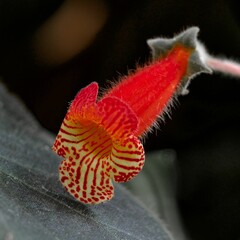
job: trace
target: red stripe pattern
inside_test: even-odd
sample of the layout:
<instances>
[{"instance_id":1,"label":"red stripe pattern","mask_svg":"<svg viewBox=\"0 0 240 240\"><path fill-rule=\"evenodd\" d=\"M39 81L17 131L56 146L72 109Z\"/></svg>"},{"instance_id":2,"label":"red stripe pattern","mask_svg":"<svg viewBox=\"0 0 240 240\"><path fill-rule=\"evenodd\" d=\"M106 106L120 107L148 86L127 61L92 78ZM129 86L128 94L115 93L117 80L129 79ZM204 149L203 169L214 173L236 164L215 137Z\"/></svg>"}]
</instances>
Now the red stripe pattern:
<instances>
[{"instance_id":1,"label":"red stripe pattern","mask_svg":"<svg viewBox=\"0 0 240 240\"><path fill-rule=\"evenodd\" d=\"M138 125L138 120L135 115L129 107L119 99L112 97L107 97L97 102L96 101L98 91L98 87L97 83L93 83L80 91L72 103L62 124L54 144L53 149L57 154L66 158L62 162L59 168L60 180L68 192L78 200L84 203L97 204L109 200L113 197L114 191L112 180L119 182L126 182L138 174L141 170L144 164L144 150L142 145L138 138L133 135L137 131Z\"/></svg>"}]
</instances>

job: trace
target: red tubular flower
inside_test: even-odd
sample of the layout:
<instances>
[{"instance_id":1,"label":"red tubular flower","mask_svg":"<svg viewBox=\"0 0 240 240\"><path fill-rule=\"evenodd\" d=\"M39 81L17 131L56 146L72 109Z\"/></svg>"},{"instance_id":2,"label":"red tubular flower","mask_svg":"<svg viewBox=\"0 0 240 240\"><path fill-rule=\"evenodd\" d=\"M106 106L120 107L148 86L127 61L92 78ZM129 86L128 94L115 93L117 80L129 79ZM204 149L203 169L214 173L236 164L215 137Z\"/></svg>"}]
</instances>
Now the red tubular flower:
<instances>
[{"instance_id":1,"label":"red tubular flower","mask_svg":"<svg viewBox=\"0 0 240 240\"><path fill-rule=\"evenodd\" d=\"M200 72L209 71L200 59L196 46L196 36L199 28L191 28L172 39L159 39L149 40L148 43L153 51L154 62L138 70L134 74L123 79L97 102L98 87L97 83L92 83L78 93L71 105L58 133L53 149L59 155L65 158L62 162L59 169L61 182L68 192L81 202L86 203L99 203L111 199L113 195L113 190L112 179L116 182L125 182L131 179L140 172L144 164L144 149L138 137L140 137L151 128L161 113L162 113L173 96L186 92L186 86L192 76Z\"/></svg>"}]
</instances>

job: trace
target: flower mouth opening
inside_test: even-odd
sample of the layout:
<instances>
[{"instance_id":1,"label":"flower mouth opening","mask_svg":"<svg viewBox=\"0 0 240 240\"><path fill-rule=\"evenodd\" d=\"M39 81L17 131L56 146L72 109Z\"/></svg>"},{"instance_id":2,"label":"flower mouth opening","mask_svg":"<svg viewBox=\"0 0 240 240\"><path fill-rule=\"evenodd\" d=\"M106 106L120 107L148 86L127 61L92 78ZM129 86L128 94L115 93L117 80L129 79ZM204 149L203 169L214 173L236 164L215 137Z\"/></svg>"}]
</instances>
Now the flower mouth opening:
<instances>
[{"instance_id":1,"label":"flower mouth opening","mask_svg":"<svg viewBox=\"0 0 240 240\"><path fill-rule=\"evenodd\" d=\"M78 157L81 159L88 157L93 158L104 159L111 154L113 143L112 137L110 135L103 126L97 122L91 119L82 118L80 119L71 121L71 126L73 130L70 134L72 135L72 138L67 140L71 145L71 149L75 147L72 146L76 142L76 152L81 155ZM64 127L62 128L63 132L69 132L69 125L68 130L64 131ZM64 139L61 140L64 141Z\"/></svg>"},{"instance_id":2,"label":"flower mouth opening","mask_svg":"<svg viewBox=\"0 0 240 240\"><path fill-rule=\"evenodd\" d=\"M92 157L96 157L99 159L103 159L107 157L111 153L113 144L111 136L109 134L102 126L95 122L90 120L85 120L85 121L87 125L85 125L86 130L85 134L80 137L85 140L84 141L83 146L90 154L91 152Z\"/></svg>"}]
</instances>

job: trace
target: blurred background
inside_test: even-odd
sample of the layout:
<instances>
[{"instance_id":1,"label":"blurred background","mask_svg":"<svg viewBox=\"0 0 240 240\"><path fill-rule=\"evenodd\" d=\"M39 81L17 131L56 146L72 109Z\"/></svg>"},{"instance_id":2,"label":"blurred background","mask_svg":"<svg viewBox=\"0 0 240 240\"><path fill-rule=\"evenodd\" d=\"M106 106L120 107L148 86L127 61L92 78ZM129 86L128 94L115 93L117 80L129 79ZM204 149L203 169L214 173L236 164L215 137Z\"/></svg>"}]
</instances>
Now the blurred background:
<instances>
[{"instance_id":1,"label":"blurred background","mask_svg":"<svg viewBox=\"0 0 240 240\"><path fill-rule=\"evenodd\" d=\"M54 0L50 1L42 0L0 0L0 77L10 90L20 97L42 125L53 133L57 133L69 103L80 89L93 81L97 81L101 87L106 88L113 81L126 74L137 65L142 65L150 59L150 53L145 39L160 36L170 37L189 26L199 26L201 30L199 37L211 53L218 56L224 56L240 61L240 11L237 0L137 0L128 1L124 0ZM177 190L176 197L183 225L190 239L235 240L240 239L240 110L240 79L215 74L213 75L201 75L191 82L189 95L179 98L179 102L172 111L171 119L166 118L160 129L149 135L144 144L147 152L168 148L175 149L177 158Z\"/></svg>"}]
</instances>

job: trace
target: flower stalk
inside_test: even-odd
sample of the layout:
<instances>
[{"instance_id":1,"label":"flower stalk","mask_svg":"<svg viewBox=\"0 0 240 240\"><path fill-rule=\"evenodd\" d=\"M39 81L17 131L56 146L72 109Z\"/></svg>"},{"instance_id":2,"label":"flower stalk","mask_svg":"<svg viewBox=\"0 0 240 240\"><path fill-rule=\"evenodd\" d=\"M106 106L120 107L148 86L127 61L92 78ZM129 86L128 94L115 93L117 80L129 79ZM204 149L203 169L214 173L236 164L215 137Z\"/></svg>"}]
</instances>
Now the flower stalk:
<instances>
[{"instance_id":1,"label":"flower stalk","mask_svg":"<svg viewBox=\"0 0 240 240\"><path fill-rule=\"evenodd\" d=\"M222 74L232 75L230 76L240 77L240 64L236 62L226 59L222 59L214 57L213 57L209 55L207 59L206 60L206 65L214 71L224 73Z\"/></svg>"}]
</instances>

